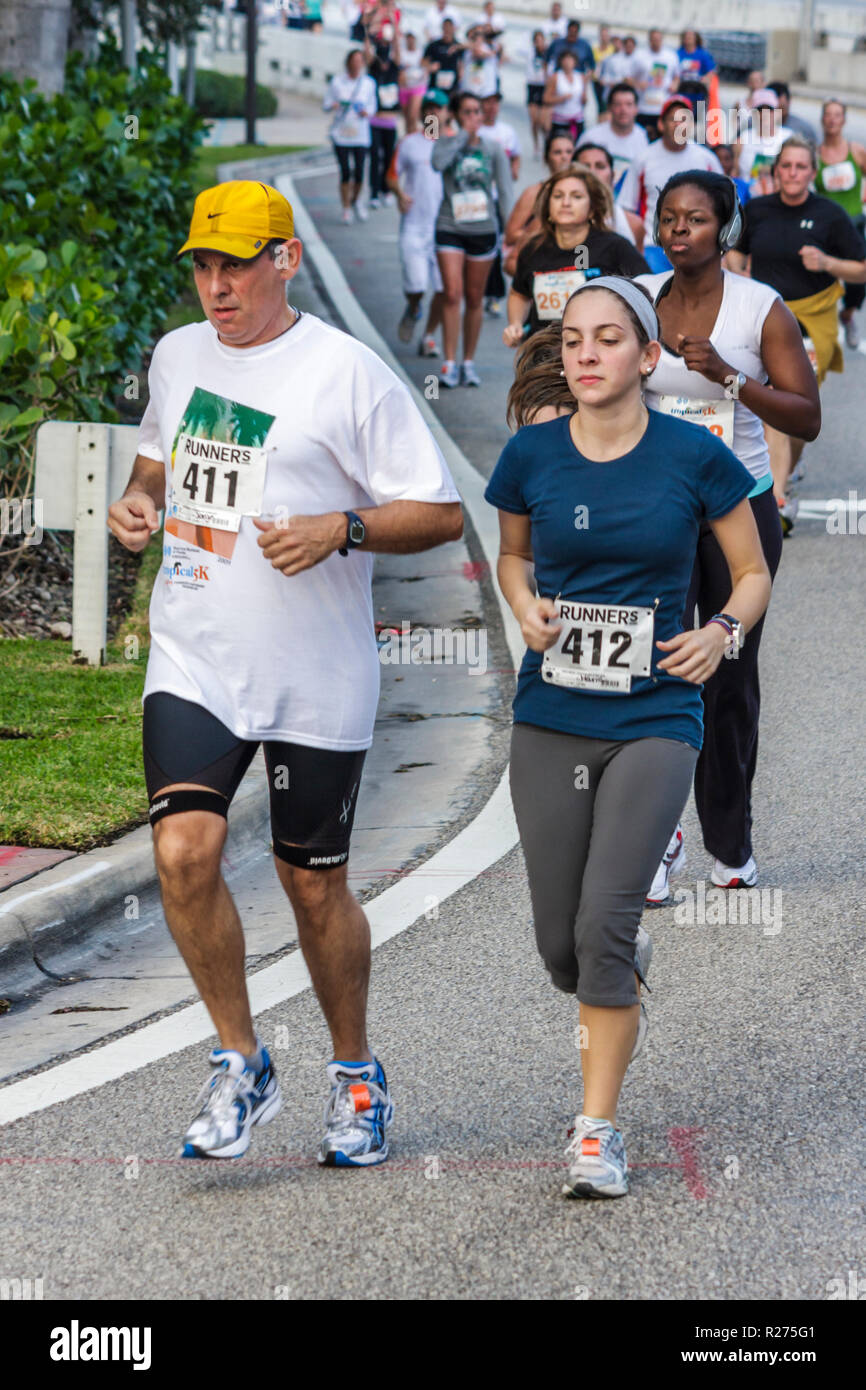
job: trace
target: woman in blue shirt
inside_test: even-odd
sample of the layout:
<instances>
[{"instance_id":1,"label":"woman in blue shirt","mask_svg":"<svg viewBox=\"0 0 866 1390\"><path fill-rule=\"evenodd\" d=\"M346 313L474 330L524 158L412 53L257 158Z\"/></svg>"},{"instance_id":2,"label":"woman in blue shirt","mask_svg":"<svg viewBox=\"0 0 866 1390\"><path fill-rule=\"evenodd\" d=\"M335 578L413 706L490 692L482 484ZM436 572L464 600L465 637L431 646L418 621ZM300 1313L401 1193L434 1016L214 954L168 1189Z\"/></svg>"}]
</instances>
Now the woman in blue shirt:
<instances>
[{"instance_id":1,"label":"woman in blue shirt","mask_svg":"<svg viewBox=\"0 0 866 1390\"><path fill-rule=\"evenodd\" d=\"M686 97L693 105L699 100L708 101L711 74L716 70L716 64L711 54L703 47L701 35L693 29L686 29L681 35L681 44L676 53L680 62L678 94Z\"/></svg>"},{"instance_id":2,"label":"woman in blue shirt","mask_svg":"<svg viewBox=\"0 0 866 1390\"><path fill-rule=\"evenodd\" d=\"M723 443L704 428L646 409L641 389L661 354L656 313L644 291L623 277L601 276L575 291L566 305L562 327L562 371L579 411L519 430L504 448L484 496L500 511L499 583L528 643L515 694L511 770L512 795L527 867L537 943L554 985L579 999L584 1100L567 1153L569 1168L563 1191L572 1196L621 1196L627 1192L627 1161L615 1110L625 1071L642 1044L647 1022L638 993L650 963L651 941L639 924L645 895L688 793L702 738L701 683L712 675L730 644L759 621L769 601L770 581L747 496L754 485L750 474ZM699 629L683 631L682 617L701 521L708 520L729 564L733 584L725 610Z\"/></svg>"}]
</instances>

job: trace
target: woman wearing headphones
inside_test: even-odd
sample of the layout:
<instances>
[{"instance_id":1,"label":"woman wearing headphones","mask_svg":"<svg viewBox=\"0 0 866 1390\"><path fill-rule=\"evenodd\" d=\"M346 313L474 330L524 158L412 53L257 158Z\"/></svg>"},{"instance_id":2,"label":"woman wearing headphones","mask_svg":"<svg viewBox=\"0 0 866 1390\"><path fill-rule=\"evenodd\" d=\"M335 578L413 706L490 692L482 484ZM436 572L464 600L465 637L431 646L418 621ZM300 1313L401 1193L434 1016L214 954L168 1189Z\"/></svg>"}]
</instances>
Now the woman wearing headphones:
<instances>
[{"instance_id":1,"label":"woman wearing headphones","mask_svg":"<svg viewBox=\"0 0 866 1390\"><path fill-rule=\"evenodd\" d=\"M776 292L763 283L723 270L720 258L739 241L743 214L731 180L717 174L692 170L671 177L658 197L654 238L673 264L673 270L637 278L652 293L660 326L661 355L645 398L650 408L705 425L733 451L755 479L749 498L769 572L774 576L781 554L782 537L762 422L808 441L816 438L822 422L817 384L796 320ZM723 888L750 887L758 881L751 840L751 788L756 766L760 701L757 659L763 621L757 622L744 646L741 625L731 620L734 659L724 660L703 690L705 739L695 773L695 797L706 849L715 858L712 883ZM721 609L731 589L727 561L710 527L702 524L684 621L691 628L696 604L701 625ZM668 878L683 862L681 829L677 827L650 891L647 903L661 907L669 898Z\"/></svg>"}]
</instances>

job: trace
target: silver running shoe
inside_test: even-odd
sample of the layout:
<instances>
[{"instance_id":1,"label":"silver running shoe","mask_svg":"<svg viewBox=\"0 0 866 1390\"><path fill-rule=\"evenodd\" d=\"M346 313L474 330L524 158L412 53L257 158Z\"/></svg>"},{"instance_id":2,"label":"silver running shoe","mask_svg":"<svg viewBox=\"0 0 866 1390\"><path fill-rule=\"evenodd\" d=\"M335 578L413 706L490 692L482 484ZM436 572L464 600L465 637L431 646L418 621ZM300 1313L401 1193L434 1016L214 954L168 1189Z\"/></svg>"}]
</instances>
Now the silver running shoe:
<instances>
[{"instance_id":1,"label":"silver running shoe","mask_svg":"<svg viewBox=\"0 0 866 1390\"><path fill-rule=\"evenodd\" d=\"M608 1122L601 1122L577 1115L573 1136L565 1152L569 1164L567 1176L562 1189L562 1194L571 1197L619 1197L628 1194L628 1167L622 1133Z\"/></svg>"},{"instance_id":2,"label":"silver running shoe","mask_svg":"<svg viewBox=\"0 0 866 1390\"><path fill-rule=\"evenodd\" d=\"M645 988L649 989L646 978L652 958L653 946L652 939L643 927L639 924L635 945L634 968ZM634 1061L642 1051L648 1031L649 1023L648 1017L643 999L641 999L637 1033L635 1043L629 1059L630 1063Z\"/></svg>"},{"instance_id":3,"label":"silver running shoe","mask_svg":"<svg viewBox=\"0 0 866 1390\"><path fill-rule=\"evenodd\" d=\"M276 1116L282 1105L280 1089L267 1052L263 1049L264 1068L257 1077L248 1066L242 1053L225 1049L214 1049L208 1057L214 1070L198 1096L201 1108L188 1129L180 1156L184 1158L238 1158L249 1148L251 1128L256 1124L266 1123Z\"/></svg>"},{"instance_id":4,"label":"silver running shoe","mask_svg":"<svg viewBox=\"0 0 866 1390\"><path fill-rule=\"evenodd\" d=\"M393 1120L393 1106L384 1072L375 1058L370 1064L355 1066L335 1061L327 1066L332 1089L324 1110L325 1131L318 1157L319 1163L328 1166L368 1166L384 1162L388 1156L387 1128Z\"/></svg>"},{"instance_id":5,"label":"silver running shoe","mask_svg":"<svg viewBox=\"0 0 866 1390\"><path fill-rule=\"evenodd\" d=\"M670 878L683 871L686 864L686 857L682 827L678 822L646 897L645 906L649 908L657 908L667 906L670 901Z\"/></svg>"}]
</instances>

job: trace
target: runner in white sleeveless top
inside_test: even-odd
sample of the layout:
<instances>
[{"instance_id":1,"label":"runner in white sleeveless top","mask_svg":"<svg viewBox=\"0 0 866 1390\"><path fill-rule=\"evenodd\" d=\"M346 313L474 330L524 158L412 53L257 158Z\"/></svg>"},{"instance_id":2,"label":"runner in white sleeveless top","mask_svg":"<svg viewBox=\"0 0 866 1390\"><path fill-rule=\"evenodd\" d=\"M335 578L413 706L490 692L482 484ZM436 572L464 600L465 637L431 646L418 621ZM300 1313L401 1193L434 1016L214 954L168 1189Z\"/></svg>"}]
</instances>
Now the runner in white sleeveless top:
<instances>
[{"instance_id":1,"label":"runner in white sleeveless top","mask_svg":"<svg viewBox=\"0 0 866 1390\"><path fill-rule=\"evenodd\" d=\"M557 68L548 78L544 97L545 105L552 108L551 130L571 134L573 139L578 140L583 128L585 88L585 79L577 69L577 62L573 53L567 50L561 54Z\"/></svg>"},{"instance_id":2,"label":"runner in white sleeveless top","mask_svg":"<svg viewBox=\"0 0 866 1390\"><path fill-rule=\"evenodd\" d=\"M802 438L815 439L821 418L817 387L797 323L778 294L765 285L722 269L721 256L738 237L742 214L733 184L726 176L692 170L671 178L658 198L655 237L675 269L637 278L653 296L660 324L661 355L645 397L648 407L705 425L734 452L756 481L749 498L771 576L779 564L782 539L762 421ZM750 887L758 880L751 839L751 787L756 765L760 700L757 659L763 621L754 626L744 647L738 624L731 622L731 659L724 661L703 691L705 738L695 777L695 797L705 845L715 860L711 882L721 887ZM690 628L697 604L701 624L719 613L729 591L730 578L724 557L708 526L703 526L683 622ZM678 826L649 893L648 903L659 907L669 900L668 877L683 864L682 833Z\"/></svg>"}]
</instances>

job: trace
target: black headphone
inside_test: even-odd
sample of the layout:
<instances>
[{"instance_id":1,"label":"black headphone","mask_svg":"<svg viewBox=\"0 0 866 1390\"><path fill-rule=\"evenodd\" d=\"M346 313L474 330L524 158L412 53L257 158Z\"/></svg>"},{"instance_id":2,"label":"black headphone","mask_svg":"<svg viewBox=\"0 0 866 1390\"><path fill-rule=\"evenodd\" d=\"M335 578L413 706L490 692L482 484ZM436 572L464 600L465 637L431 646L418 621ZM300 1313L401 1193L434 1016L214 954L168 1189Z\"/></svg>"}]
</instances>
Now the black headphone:
<instances>
[{"instance_id":1,"label":"black headphone","mask_svg":"<svg viewBox=\"0 0 866 1390\"><path fill-rule=\"evenodd\" d=\"M720 226L718 237L718 249L723 254L737 246L743 232L744 220L743 208L734 184L732 180L728 179L733 198L733 209L727 221ZM664 190L660 191L654 214L653 241L656 246L660 245L659 239L660 225L660 211ZM699 187L704 187L699 183L695 184Z\"/></svg>"}]
</instances>

